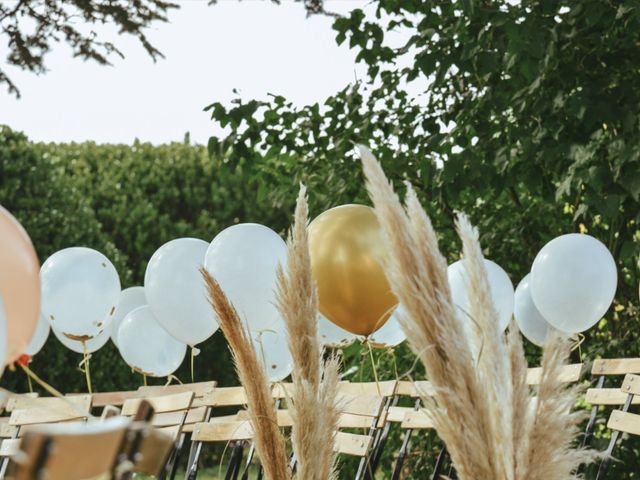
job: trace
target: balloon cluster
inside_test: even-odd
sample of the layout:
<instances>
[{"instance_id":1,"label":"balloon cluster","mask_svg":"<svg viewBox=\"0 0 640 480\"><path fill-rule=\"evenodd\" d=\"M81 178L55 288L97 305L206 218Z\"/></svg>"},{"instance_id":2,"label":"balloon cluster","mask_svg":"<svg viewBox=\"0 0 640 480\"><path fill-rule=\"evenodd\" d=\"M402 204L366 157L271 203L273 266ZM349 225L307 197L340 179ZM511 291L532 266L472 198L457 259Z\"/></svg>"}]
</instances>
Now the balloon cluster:
<instances>
[{"instance_id":1,"label":"balloon cluster","mask_svg":"<svg viewBox=\"0 0 640 480\"><path fill-rule=\"evenodd\" d=\"M22 354L33 356L44 346L50 331L69 349L87 355L99 349L111 338L127 365L146 375L161 377L171 375L183 361L189 346L193 349L213 335L218 328L199 270L204 267L221 285L249 331L271 381L279 381L290 375L292 364L284 322L275 304L277 265L286 266L287 248L281 237L267 226L250 223L238 224L221 231L210 243L196 238L179 238L163 244L149 259L143 285L122 290L116 267L101 252L85 247L69 247L51 255L38 271L38 259L27 234L10 213L0 207L0 334L0 367L15 360ZM321 344L328 348L344 348L359 339L380 347L394 347L406 339L398 320L404 314L384 275L386 253L379 223L372 208L360 205L345 205L321 213L309 226L309 243L312 271L317 285L319 301L318 333ZM603 244L589 235L571 234L552 239L536 256L530 272L515 290L506 272L494 262L485 259L485 268L500 331L504 330L514 313L521 332L532 342L541 346L550 327L572 334L591 328L606 312L614 298L617 277L614 259ZM464 260L449 265L448 276L453 302L464 325L472 325Z\"/></svg>"},{"instance_id":2,"label":"balloon cluster","mask_svg":"<svg viewBox=\"0 0 640 480\"><path fill-rule=\"evenodd\" d=\"M617 272L614 259L605 245L593 237L585 234L566 234L553 239L542 248L535 258L530 273L522 279L515 292L515 317L521 331L529 340L538 345L542 345L551 327L565 333L576 334L591 328L603 317L613 301L617 286Z\"/></svg>"}]
</instances>

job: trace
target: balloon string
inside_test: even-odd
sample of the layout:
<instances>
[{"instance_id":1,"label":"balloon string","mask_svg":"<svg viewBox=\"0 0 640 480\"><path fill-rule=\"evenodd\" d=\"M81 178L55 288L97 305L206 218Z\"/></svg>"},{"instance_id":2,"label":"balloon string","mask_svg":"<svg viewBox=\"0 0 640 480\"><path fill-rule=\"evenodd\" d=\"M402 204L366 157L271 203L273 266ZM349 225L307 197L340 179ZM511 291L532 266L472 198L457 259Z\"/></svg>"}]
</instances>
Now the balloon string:
<instances>
[{"instance_id":1,"label":"balloon string","mask_svg":"<svg viewBox=\"0 0 640 480\"><path fill-rule=\"evenodd\" d=\"M30 393L33 393L33 387L31 379L31 378L25 371L25 374L27 378L28 384L28 388Z\"/></svg>"},{"instance_id":2,"label":"balloon string","mask_svg":"<svg viewBox=\"0 0 640 480\"><path fill-rule=\"evenodd\" d=\"M72 402L66 397L52 386L43 380L34 372L27 366L19 363L20 366L30 379L31 378L46 391L51 395L64 401L70 405L74 410L76 410L82 414L82 416L86 416L89 418L94 419L95 417L88 412L83 411L73 402Z\"/></svg>"},{"instance_id":3,"label":"balloon string","mask_svg":"<svg viewBox=\"0 0 640 480\"><path fill-rule=\"evenodd\" d=\"M387 353L391 356L393 367L395 377L396 381L400 381L400 380L398 372L396 358L395 351L396 350L392 347L387 350Z\"/></svg>"},{"instance_id":4,"label":"balloon string","mask_svg":"<svg viewBox=\"0 0 640 480\"><path fill-rule=\"evenodd\" d=\"M582 364L583 358L581 349L581 345L586 339L585 335L581 333L577 333L576 336L577 336L577 340L575 344L571 349L571 351L578 349L579 356L579 360Z\"/></svg>"},{"instance_id":5,"label":"balloon string","mask_svg":"<svg viewBox=\"0 0 640 480\"><path fill-rule=\"evenodd\" d=\"M171 374L167 376L167 381L165 385L165 387L170 385L173 381L175 381L180 384L183 384L183 382L176 376L172 374Z\"/></svg>"},{"instance_id":6,"label":"balloon string","mask_svg":"<svg viewBox=\"0 0 640 480\"><path fill-rule=\"evenodd\" d=\"M90 394L92 394L92 387L90 371L90 356L87 351L86 343L83 339L82 343L83 349L83 360L80 365L83 366L84 364L84 369L87 386L88 392Z\"/></svg>"},{"instance_id":7,"label":"balloon string","mask_svg":"<svg viewBox=\"0 0 640 480\"><path fill-rule=\"evenodd\" d=\"M371 348L371 343L365 339L365 343L367 344L368 348L374 376L375 381L379 396L381 393L377 371L376 365L374 360L373 351L372 346Z\"/></svg>"}]
</instances>

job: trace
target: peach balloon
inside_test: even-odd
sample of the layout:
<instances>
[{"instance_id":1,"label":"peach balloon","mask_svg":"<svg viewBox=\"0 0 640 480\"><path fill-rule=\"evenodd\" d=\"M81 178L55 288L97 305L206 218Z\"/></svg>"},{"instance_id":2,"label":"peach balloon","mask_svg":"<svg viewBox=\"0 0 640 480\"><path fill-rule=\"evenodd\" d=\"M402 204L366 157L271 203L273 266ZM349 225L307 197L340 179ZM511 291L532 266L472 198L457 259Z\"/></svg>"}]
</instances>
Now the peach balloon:
<instances>
[{"instance_id":1,"label":"peach balloon","mask_svg":"<svg viewBox=\"0 0 640 480\"><path fill-rule=\"evenodd\" d=\"M14 361L22 354L29 343L35 331L40 311L40 296L39 263L35 250L27 233L17 220L5 209L0 205L0 294L3 298L5 310L7 327L7 353L6 364Z\"/></svg>"}]
</instances>

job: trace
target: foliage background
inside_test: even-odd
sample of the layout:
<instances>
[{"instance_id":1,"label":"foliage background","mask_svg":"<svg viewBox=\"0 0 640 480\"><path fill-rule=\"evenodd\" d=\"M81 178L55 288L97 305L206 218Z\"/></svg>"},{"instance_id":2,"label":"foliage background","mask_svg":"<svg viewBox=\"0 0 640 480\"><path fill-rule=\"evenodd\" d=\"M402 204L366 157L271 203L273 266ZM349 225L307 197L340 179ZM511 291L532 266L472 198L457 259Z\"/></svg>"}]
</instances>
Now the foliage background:
<instances>
[{"instance_id":1,"label":"foliage background","mask_svg":"<svg viewBox=\"0 0 640 480\"><path fill-rule=\"evenodd\" d=\"M367 143L376 153L399 190L405 180L415 186L441 237L441 247L451 262L458 258L459 247L452 228L454 211L466 211L479 228L485 255L503 266L516 284L528 271L537 251L551 238L567 232L588 232L605 242L618 262L619 286L613 308L587 335L582 348L583 358L640 356L640 326L638 301L640 222L640 55L640 11L633 1L524 1L519 3L466 1L450 2L379 0L375 19L356 9L348 18L335 18L336 41L349 43L369 70L367 76L321 103L297 108L277 94L264 101L237 101L231 106L213 102L207 109L214 121L226 128L227 136L210 138L207 148L188 142L160 145L37 144L4 126L0 132L0 201L27 227L42 259L62 247L82 244L106 252L119 270L123 288L141 283L147 258L165 241L185 235L209 240L225 226L244 221L261 222L284 234L289 222L299 181L308 185L312 215L342 203L368 203L353 143ZM85 387L76 366L80 359L51 341L34 361L34 369L64 391L79 391ZM141 382L123 364L111 344L91 359L95 382L100 390L135 388ZM206 343L196 362L196 380L214 378L226 385L235 382L224 341L219 333ZM419 378L411 354L402 346L393 357L389 352L376 352L380 376L390 378L408 371ZM430 470L438 444L432 435L414 440L410 478L423 478ZM618 452L623 461L612 466L611 478L637 479L638 444L629 439ZM361 346L345 350L345 366L352 378L372 379L371 367ZM24 377L7 372L1 382L10 389L25 390ZM393 31L408 32L404 44L393 44ZM607 433L601 422L596 447L603 449ZM527 344L531 365L538 362L538 349ZM187 361L178 376L189 379ZM387 469L393 460L388 454L383 463Z\"/></svg>"}]
</instances>

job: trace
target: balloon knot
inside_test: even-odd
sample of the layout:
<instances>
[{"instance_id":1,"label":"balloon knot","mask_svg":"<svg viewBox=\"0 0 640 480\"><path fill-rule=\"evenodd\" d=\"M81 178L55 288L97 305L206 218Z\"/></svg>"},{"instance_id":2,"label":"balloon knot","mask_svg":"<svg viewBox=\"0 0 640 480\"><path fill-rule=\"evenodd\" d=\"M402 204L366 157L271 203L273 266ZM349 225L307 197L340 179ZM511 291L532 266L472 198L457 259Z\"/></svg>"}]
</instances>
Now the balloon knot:
<instances>
[{"instance_id":1,"label":"balloon knot","mask_svg":"<svg viewBox=\"0 0 640 480\"><path fill-rule=\"evenodd\" d=\"M197 348L192 346L191 348L192 356L198 356L201 352L201 350Z\"/></svg>"},{"instance_id":2,"label":"balloon knot","mask_svg":"<svg viewBox=\"0 0 640 480\"><path fill-rule=\"evenodd\" d=\"M27 354L23 354L17 359L17 363L18 363L23 366L27 366L31 363L32 359L32 356Z\"/></svg>"}]
</instances>

